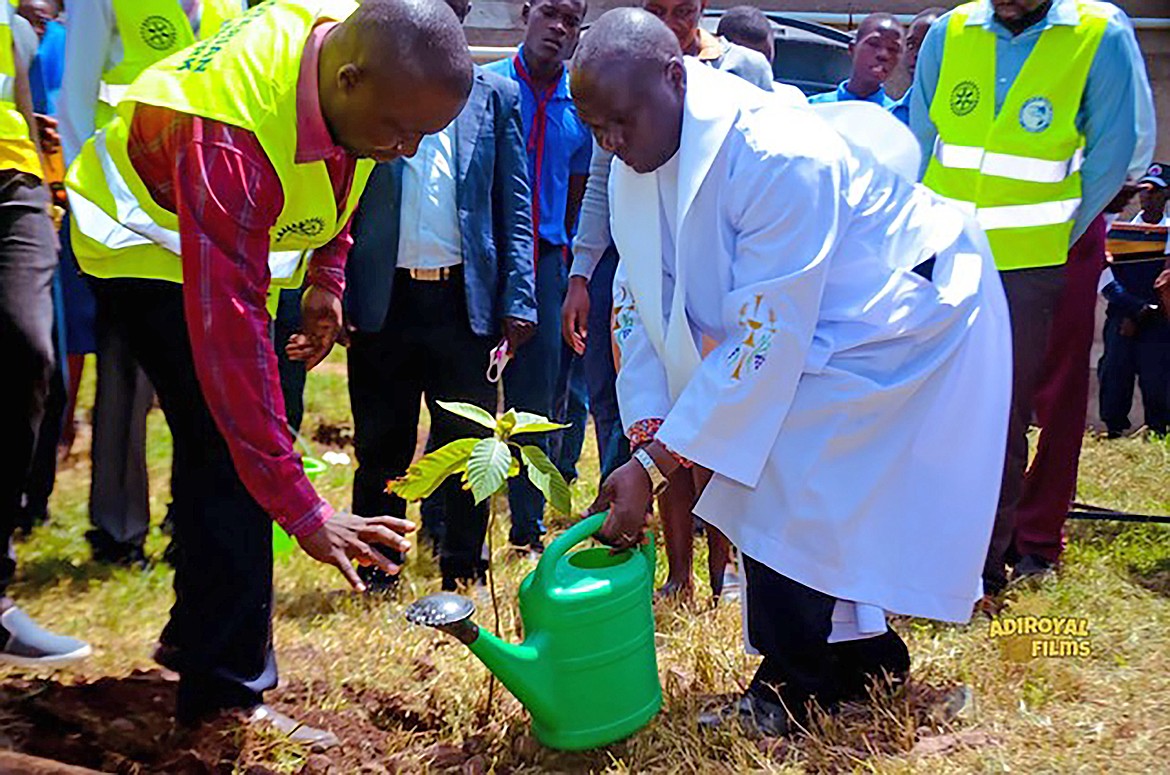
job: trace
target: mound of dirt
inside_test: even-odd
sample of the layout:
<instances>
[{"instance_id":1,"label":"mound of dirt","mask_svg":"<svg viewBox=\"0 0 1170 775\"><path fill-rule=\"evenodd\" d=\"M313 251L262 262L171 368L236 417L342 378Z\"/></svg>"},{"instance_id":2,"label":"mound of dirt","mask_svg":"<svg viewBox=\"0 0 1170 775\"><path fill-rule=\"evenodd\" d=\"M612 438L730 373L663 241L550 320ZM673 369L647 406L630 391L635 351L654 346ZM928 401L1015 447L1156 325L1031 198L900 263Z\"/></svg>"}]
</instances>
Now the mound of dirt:
<instances>
[{"instance_id":1,"label":"mound of dirt","mask_svg":"<svg viewBox=\"0 0 1170 775\"><path fill-rule=\"evenodd\" d=\"M155 670L134 672L129 676L68 683L44 680L11 679L0 685L0 753L7 749L9 758L0 771L44 775L75 770L45 768L55 762L98 771L127 774L207 775L238 772L260 775L273 772L259 762L272 761L273 738L245 725L238 714L226 714L193 730L176 728L172 716L178 683ZM481 747L474 738L462 746L426 745L443 722L439 714L416 696L343 688L341 708L329 712L307 708L309 697L320 696L326 687L308 684L293 684L271 694L272 706L307 724L330 729L343 741L340 747L317 755L299 751L305 775L356 773L371 775L410 771L426 764L438 768L466 767L476 772ZM404 734L418 735L419 746L408 755L389 755L391 737Z\"/></svg>"}]
</instances>

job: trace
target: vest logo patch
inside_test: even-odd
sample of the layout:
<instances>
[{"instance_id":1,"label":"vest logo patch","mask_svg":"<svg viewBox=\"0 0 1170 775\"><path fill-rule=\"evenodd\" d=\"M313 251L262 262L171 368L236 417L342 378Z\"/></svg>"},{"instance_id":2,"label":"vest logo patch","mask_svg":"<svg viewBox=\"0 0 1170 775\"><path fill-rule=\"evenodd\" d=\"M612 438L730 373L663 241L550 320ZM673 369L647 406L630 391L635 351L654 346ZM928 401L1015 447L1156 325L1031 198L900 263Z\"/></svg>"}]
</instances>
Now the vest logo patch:
<instances>
[{"instance_id":1,"label":"vest logo patch","mask_svg":"<svg viewBox=\"0 0 1170 775\"><path fill-rule=\"evenodd\" d=\"M283 226L277 232L275 241L279 241L290 235L297 235L310 238L315 237L323 233L325 229L325 225L323 219L318 217L313 217Z\"/></svg>"},{"instance_id":2,"label":"vest logo patch","mask_svg":"<svg viewBox=\"0 0 1170 775\"><path fill-rule=\"evenodd\" d=\"M1052 123L1054 115L1054 109L1052 104L1046 97L1034 97L1027 100L1021 108L1019 115L1019 123L1027 132L1038 133L1047 129Z\"/></svg>"},{"instance_id":3,"label":"vest logo patch","mask_svg":"<svg viewBox=\"0 0 1170 775\"><path fill-rule=\"evenodd\" d=\"M951 93L949 103L951 111L957 116L965 116L969 114L977 107L980 97L980 90L974 82L968 80L956 84Z\"/></svg>"},{"instance_id":4,"label":"vest logo patch","mask_svg":"<svg viewBox=\"0 0 1170 775\"><path fill-rule=\"evenodd\" d=\"M144 42L153 49L163 51L172 47L177 39L177 31L173 23L165 17L157 15L147 16L140 26L140 34Z\"/></svg>"}]
</instances>

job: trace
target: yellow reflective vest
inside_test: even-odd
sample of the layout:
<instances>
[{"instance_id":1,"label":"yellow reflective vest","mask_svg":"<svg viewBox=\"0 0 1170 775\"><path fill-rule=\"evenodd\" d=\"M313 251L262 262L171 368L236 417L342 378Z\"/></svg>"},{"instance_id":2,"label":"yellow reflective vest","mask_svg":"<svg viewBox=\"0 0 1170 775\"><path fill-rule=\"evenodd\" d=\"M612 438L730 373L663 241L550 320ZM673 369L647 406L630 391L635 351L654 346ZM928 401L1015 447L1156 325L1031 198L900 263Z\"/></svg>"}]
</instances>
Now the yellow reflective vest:
<instances>
[{"instance_id":1,"label":"yellow reflective vest","mask_svg":"<svg viewBox=\"0 0 1170 775\"><path fill-rule=\"evenodd\" d=\"M1086 141L1076 124L1091 65L1109 20L1105 5L1091 0L1078 0L1079 22L1075 25L1055 25L1043 31L1008 93L997 116L995 109L996 35L980 25L967 23L977 3L960 6L949 17L938 84L929 110L938 135L923 183L931 189L975 215L987 234L1000 271L1058 265L1066 263L1072 229L1082 196L1080 173Z\"/></svg>"},{"instance_id":2,"label":"yellow reflective vest","mask_svg":"<svg viewBox=\"0 0 1170 775\"><path fill-rule=\"evenodd\" d=\"M43 178L43 173L38 152L30 137L30 129L23 115L18 109L15 101L16 67L13 36L10 24L13 10L9 3L0 8L0 169L16 170Z\"/></svg>"},{"instance_id":3,"label":"yellow reflective vest","mask_svg":"<svg viewBox=\"0 0 1170 775\"><path fill-rule=\"evenodd\" d=\"M358 5L350 0L270 0L227 22L216 35L147 69L128 90L115 118L85 144L66 178L72 215L72 247L82 271L98 277L130 277L182 281L180 240L177 215L158 206L127 158L128 133L136 104L156 105L240 127L254 133L280 179L284 206L270 232L269 266L273 288L301 286L307 252L325 245L342 230L357 205L374 162L359 159L347 201L339 209L325 162L297 163L297 86L302 54L312 28L320 21L346 19Z\"/></svg>"},{"instance_id":4,"label":"yellow reflective vest","mask_svg":"<svg viewBox=\"0 0 1170 775\"><path fill-rule=\"evenodd\" d=\"M197 38L180 0L110 0L122 47L122 59L118 64L105 71L100 82L95 124L101 126L113 118L115 106L120 102L130 84L149 66L195 43ZM212 37L227 20L242 14L242 3L238 0L202 0L198 38L203 39Z\"/></svg>"}]
</instances>

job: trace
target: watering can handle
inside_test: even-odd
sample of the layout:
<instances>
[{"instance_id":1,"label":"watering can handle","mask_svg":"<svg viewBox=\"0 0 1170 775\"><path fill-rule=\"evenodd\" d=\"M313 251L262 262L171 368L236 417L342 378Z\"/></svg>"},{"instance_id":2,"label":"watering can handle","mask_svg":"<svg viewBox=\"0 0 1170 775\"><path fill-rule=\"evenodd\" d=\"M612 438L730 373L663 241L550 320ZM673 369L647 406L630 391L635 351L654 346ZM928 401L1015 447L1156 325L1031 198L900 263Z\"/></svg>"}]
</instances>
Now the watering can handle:
<instances>
[{"instance_id":1,"label":"watering can handle","mask_svg":"<svg viewBox=\"0 0 1170 775\"><path fill-rule=\"evenodd\" d=\"M558 562L570 549L592 537L600 530L608 516L608 512L601 512L585 518L571 527L551 543L546 549L537 565L533 584L538 587L544 587L551 584ZM649 564L652 574L654 569L655 557L653 539L651 538L642 548L643 554Z\"/></svg>"}]
</instances>

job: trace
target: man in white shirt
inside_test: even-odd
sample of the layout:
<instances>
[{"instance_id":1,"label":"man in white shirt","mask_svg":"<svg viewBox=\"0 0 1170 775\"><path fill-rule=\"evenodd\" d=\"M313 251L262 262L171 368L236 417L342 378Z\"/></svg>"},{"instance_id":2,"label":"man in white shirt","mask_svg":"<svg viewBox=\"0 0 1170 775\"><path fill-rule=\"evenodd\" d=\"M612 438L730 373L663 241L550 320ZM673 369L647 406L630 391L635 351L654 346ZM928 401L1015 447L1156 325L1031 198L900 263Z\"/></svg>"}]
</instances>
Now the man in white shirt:
<instances>
[{"instance_id":1,"label":"man in white shirt","mask_svg":"<svg viewBox=\"0 0 1170 775\"><path fill-rule=\"evenodd\" d=\"M353 221L354 246L347 262L346 314L352 333L347 363L358 467L353 484L354 513L405 516L405 502L386 493L386 480L404 476L416 450L421 396L425 396L431 419L431 444L436 447L484 430L438 407L435 401L462 401L495 413L498 388L486 378L490 351L504 338L514 352L534 334L536 317L531 206L517 84L478 67L464 112L441 133L424 137L414 157L376 166ZM437 552L444 590L479 581L485 572L481 551L487 526L488 504L477 506L455 481L430 498L423 511L423 532ZM359 570L368 588L385 591L398 579L372 567ZM461 19L467 15L468 2L447 1Z\"/></svg>"},{"instance_id":2,"label":"man in white shirt","mask_svg":"<svg viewBox=\"0 0 1170 775\"><path fill-rule=\"evenodd\" d=\"M681 465L691 465L709 481L694 511L727 535L744 555L748 641L765 657L746 695L729 712L764 731L779 732L813 700L829 708L846 699L863 698L871 680L904 678L910 665L906 645L886 624L884 612L965 623L981 593L980 572L989 539L1002 467L1010 398L1009 333L1006 305L986 240L974 222L915 183L917 157L895 169L840 134L816 111L787 107L742 81L683 58L677 41L661 23L638 10L620 9L604 14L583 42L571 78L578 111L601 145L616 155L609 186L613 233L622 260L615 288L615 336L623 353L617 392L624 426L656 430L655 437L607 479L591 511L610 510L599 538L621 549L641 542L651 498ZM867 125L883 122L904 133L897 120L876 106L861 104L835 107ZM716 342L713 351L700 357L700 336Z\"/></svg>"}]
</instances>

